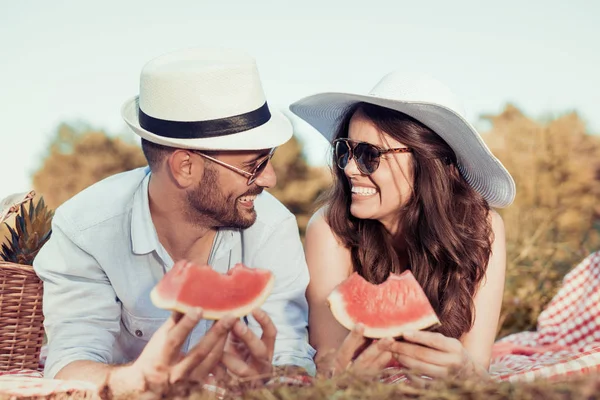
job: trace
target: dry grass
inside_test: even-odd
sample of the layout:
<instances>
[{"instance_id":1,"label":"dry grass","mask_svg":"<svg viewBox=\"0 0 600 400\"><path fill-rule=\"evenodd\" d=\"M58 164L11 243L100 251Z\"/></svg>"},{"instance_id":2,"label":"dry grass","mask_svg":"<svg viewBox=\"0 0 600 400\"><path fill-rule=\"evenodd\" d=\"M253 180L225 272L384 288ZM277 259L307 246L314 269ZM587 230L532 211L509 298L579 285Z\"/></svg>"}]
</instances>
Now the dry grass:
<instances>
[{"instance_id":1,"label":"dry grass","mask_svg":"<svg viewBox=\"0 0 600 400\"><path fill-rule=\"evenodd\" d=\"M564 399L600 399L600 377L590 375L566 382L558 382L540 381L528 383L514 383L477 380L456 380L434 381L426 387L413 385L407 383L393 384L386 384L356 376L346 376L334 379L318 379L310 386L297 386L282 384L273 384L260 388L252 388L233 386L223 395L222 399L273 400L292 400L327 399L344 400L367 399L422 399L427 400L440 399L447 400L476 399L489 400L512 399L541 399L545 400ZM142 395L132 396L113 396L109 389L105 388L101 393L102 399L124 399L140 398L145 400L164 399L214 399L216 393L204 390L199 384L181 383L166 388L149 390Z\"/></svg>"},{"instance_id":2,"label":"dry grass","mask_svg":"<svg viewBox=\"0 0 600 400\"><path fill-rule=\"evenodd\" d=\"M537 381L529 383L487 382L480 380L456 381L451 380L434 382L425 388L404 383L391 385L361 378L357 376L348 376L330 380L320 379L310 386L296 386L281 384L273 384L259 388L248 388L233 386L224 394L217 396L214 392L203 389L200 385L185 382L165 388L153 388L141 394L116 396L107 387L102 389L97 397L89 392L58 393L48 396L37 397L33 396L28 398L39 398L56 400L63 399L82 399L125 400L138 399L145 400L174 399L205 400L218 398L225 400L307 400L319 399L346 400L368 399L373 400L396 399L449 400L502 400L506 399L517 400L559 400L600 399L600 377L591 375L564 382ZM0 400L7 400L13 397L0 395Z\"/></svg>"}]
</instances>

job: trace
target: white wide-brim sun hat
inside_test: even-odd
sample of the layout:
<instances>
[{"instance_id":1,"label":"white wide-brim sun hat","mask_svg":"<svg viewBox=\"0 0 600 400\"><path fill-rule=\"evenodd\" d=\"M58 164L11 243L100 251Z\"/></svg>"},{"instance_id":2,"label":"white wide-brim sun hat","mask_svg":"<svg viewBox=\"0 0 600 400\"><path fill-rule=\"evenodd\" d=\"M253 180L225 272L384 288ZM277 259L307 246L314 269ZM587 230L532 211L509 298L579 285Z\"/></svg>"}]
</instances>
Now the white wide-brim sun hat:
<instances>
[{"instance_id":1,"label":"white wide-brim sun hat","mask_svg":"<svg viewBox=\"0 0 600 400\"><path fill-rule=\"evenodd\" d=\"M368 94L363 94L332 92L320 93L303 98L290 105L290 111L317 129L327 140L331 142L342 117L349 107L356 103L363 102L402 112L417 120L438 134L454 151L457 157L459 170L466 181L487 200L491 207L500 208L507 207L514 201L516 190L514 181L510 174L498 159L494 156L477 131L466 119L463 107L457 97L442 83L424 74L411 74L395 71L383 77Z\"/></svg>"},{"instance_id":2,"label":"white wide-brim sun hat","mask_svg":"<svg viewBox=\"0 0 600 400\"><path fill-rule=\"evenodd\" d=\"M255 61L251 56L237 50L192 48L165 54L150 61L144 66L141 73L139 94L126 101L121 108L121 114L126 123L137 135L151 142L171 147L204 150L256 150L278 147L292 138L293 128L287 117L281 111L270 109L267 103Z\"/></svg>"}]
</instances>

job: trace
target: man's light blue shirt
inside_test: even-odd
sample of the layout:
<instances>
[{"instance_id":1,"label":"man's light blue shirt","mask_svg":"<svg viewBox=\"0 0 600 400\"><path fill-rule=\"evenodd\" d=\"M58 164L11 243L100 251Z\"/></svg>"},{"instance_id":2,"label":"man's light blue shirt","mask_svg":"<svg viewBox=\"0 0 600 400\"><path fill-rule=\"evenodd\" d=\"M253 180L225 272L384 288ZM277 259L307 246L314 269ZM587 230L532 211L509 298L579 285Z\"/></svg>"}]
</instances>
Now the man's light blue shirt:
<instances>
[{"instance_id":1,"label":"man's light blue shirt","mask_svg":"<svg viewBox=\"0 0 600 400\"><path fill-rule=\"evenodd\" d=\"M136 359L152 335L170 315L169 311L159 309L152 304L149 293L174 263L159 241L151 217L148 197L149 169L145 167L112 176L79 193L56 210L51 238L39 253L34 262L35 271L44 282L43 306L48 344L48 356L45 368L45 377L52 378L66 365L77 360L89 360L109 364L122 364ZM223 273L240 261L247 266L270 269L275 277L274 289L262 308L268 313L278 330L273 365L298 365L314 375L314 350L308 343L307 325L308 309L305 292L309 279L308 271L294 215L269 193L263 192L255 201L256 223L248 229L220 229L215 238L208 263L216 270ZM205 333L213 321L202 320L193 331L183 349L187 352ZM249 327L260 336L261 328L252 317L248 316Z\"/></svg>"}]
</instances>

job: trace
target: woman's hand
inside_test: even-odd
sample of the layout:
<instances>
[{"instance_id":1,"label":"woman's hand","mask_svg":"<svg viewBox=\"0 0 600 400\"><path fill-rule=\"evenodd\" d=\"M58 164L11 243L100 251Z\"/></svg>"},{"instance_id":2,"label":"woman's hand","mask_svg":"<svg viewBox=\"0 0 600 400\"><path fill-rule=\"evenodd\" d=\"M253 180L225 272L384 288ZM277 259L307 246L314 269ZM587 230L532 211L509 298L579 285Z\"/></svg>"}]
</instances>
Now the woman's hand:
<instances>
[{"instance_id":1,"label":"woman's hand","mask_svg":"<svg viewBox=\"0 0 600 400\"><path fill-rule=\"evenodd\" d=\"M346 337L338 349L331 354L321 357L321 361L319 367L321 373L325 373L328 376L333 376L348 371L354 373L358 373L362 376L376 375L384 369L392 359L392 353L388 350L394 340L390 338L386 338L373 342L366 347L367 339L363 336L364 328L361 324L357 324L351 332ZM358 351L360 351L359 355L355 357Z\"/></svg>"},{"instance_id":2,"label":"woman's hand","mask_svg":"<svg viewBox=\"0 0 600 400\"><path fill-rule=\"evenodd\" d=\"M447 337L440 333L424 331L416 331L412 332L406 332L403 336L404 341L397 341L391 344L389 348L392 353L394 359L404 366L412 373L419 375L424 375L431 378L464 377L475 375L479 377L489 377L485 369L473 361L459 340Z\"/></svg>"}]
</instances>

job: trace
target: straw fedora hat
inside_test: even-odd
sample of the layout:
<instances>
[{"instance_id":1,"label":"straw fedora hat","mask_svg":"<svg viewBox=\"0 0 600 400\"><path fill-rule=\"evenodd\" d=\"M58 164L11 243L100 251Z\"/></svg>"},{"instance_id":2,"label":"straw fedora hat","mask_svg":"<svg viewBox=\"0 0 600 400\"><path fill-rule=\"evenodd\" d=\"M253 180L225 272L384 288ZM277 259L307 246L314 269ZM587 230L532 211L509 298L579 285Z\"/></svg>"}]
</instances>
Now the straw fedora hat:
<instances>
[{"instance_id":1,"label":"straw fedora hat","mask_svg":"<svg viewBox=\"0 0 600 400\"><path fill-rule=\"evenodd\" d=\"M315 128L331 143L338 124L348 107L358 102L365 102L398 111L408 115L424 124L442 137L454 151L457 157L459 170L468 183L485 198L492 207L503 208L513 203L516 191L514 180L504 166L492 153L474 127L466 120L463 106L456 96L444 85L431 77L421 74L406 74L395 70L383 77L368 94L362 94L331 92L317 94L303 98L290 105L290 110Z\"/></svg>"},{"instance_id":2,"label":"straw fedora hat","mask_svg":"<svg viewBox=\"0 0 600 400\"><path fill-rule=\"evenodd\" d=\"M142 138L152 142L170 147L213 150L253 150L277 147L290 139L293 133L290 121L280 112L269 108L254 59L245 53L234 50L227 50L192 48L166 54L149 61L141 70L139 94L125 102L121 110L122 117L131 129Z\"/></svg>"}]
</instances>

